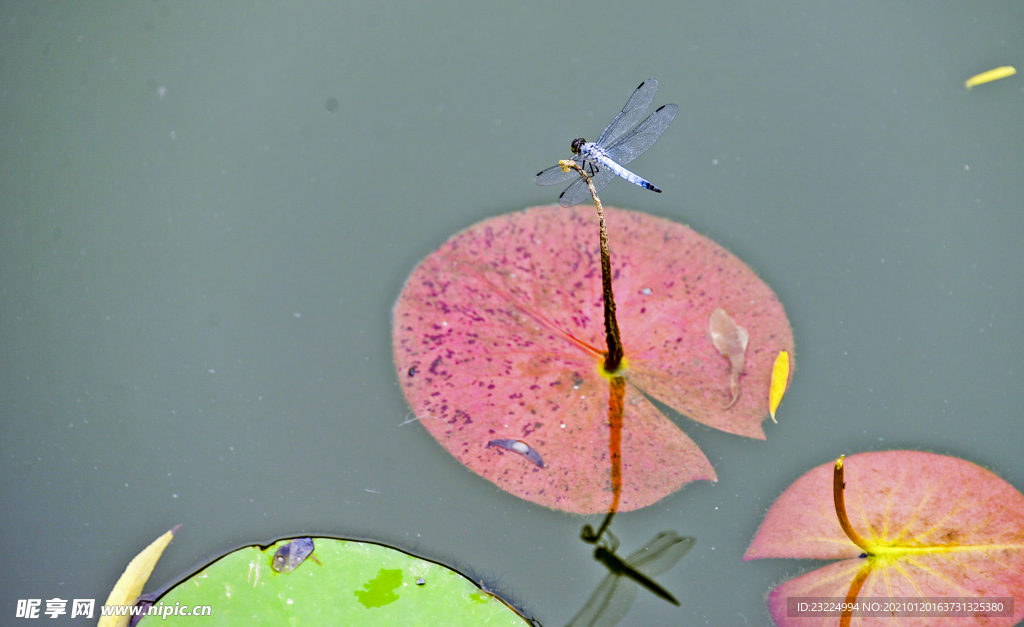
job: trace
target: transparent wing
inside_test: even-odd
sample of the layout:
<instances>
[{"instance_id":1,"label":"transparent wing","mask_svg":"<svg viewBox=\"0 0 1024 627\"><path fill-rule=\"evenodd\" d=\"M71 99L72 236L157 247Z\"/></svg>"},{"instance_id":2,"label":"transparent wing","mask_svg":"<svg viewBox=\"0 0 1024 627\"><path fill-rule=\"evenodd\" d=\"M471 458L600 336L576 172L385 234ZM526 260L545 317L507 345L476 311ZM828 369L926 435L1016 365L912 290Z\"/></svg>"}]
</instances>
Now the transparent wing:
<instances>
[{"instance_id":1,"label":"transparent wing","mask_svg":"<svg viewBox=\"0 0 1024 627\"><path fill-rule=\"evenodd\" d=\"M568 624L567 627L612 627L621 621L631 607L637 595L639 587L633 580L610 573L601 583L584 606Z\"/></svg>"},{"instance_id":2,"label":"transparent wing","mask_svg":"<svg viewBox=\"0 0 1024 627\"><path fill-rule=\"evenodd\" d=\"M678 105L670 104L661 107L649 116L631 132L619 139L607 148L608 155L612 160L621 165L627 164L648 150L666 130L678 112Z\"/></svg>"},{"instance_id":3,"label":"transparent wing","mask_svg":"<svg viewBox=\"0 0 1024 627\"><path fill-rule=\"evenodd\" d=\"M590 191L585 182L575 171L571 172L578 178L559 196L559 204L564 207L571 207L591 199ZM611 182L615 175L612 171L606 168L602 168L590 178L597 192L599 192Z\"/></svg>"},{"instance_id":4,"label":"transparent wing","mask_svg":"<svg viewBox=\"0 0 1024 627\"><path fill-rule=\"evenodd\" d=\"M652 78L641 83L631 96L620 113L615 117L602 133L596 143L603 147L607 146L637 123L650 106L653 101L658 85L658 81Z\"/></svg>"},{"instance_id":5,"label":"transparent wing","mask_svg":"<svg viewBox=\"0 0 1024 627\"><path fill-rule=\"evenodd\" d=\"M536 184L542 186L559 184L579 176L577 172L571 169L566 172L563 172L560 165L555 165L540 172L535 176ZM575 161L582 167L584 162L580 159L576 158L570 158Z\"/></svg>"},{"instance_id":6,"label":"transparent wing","mask_svg":"<svg viewBox=\"0 0 1024 627\"><path fill-rule=\"evenodd\" d=\"M639 572L651 577L665 573L692 549L696 541L694 537L683 537L668 530L657 535L645 546L629 556L624 560L627 565Z\"/></svg>"}]
</instances>

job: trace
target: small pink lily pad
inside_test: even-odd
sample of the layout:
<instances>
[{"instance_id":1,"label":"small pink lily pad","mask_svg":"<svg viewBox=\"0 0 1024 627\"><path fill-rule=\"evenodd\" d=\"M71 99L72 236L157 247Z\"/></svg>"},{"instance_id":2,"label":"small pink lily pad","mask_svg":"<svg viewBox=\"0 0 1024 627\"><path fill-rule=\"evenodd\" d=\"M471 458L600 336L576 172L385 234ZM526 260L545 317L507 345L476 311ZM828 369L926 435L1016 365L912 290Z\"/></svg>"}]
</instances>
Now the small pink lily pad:
<instances>
[{"instance_id":1,"label":"small pink lily pad","mask_svg":"<svg viewBox=\"0 0 1024 627\"><path fill-rule=\"evenodd\" d=\"M488 219L457 234L415 268L394 307L393 346L399 381L418 420L447 450L475 472L525 500L573 513L604 513L612 502L609 442L609 379L601 368L605 346L597 218L594 209L545 206ZM780 350L793 351L792 333L780 301L749 267L717 244L681 224L636 212L606 208L615 299L625 356L620 374L626 381L622 442L622 488L620 512L648 506L693 480L717 478L712 467L697 445L647 399L647 394L699 422L734 434L764 439L761 423L768 415L768 394L773 363ZM709 319L715 308L722 308L750 333L739 397L730 408L730 361L715 348L709 336ZM521 440L544 460L544 468L487 443L497 439Z\"/></svg>"},{"instance_id":2,"label":"small pink lily pad","mask_svg":"<svg viewBox=\"0 0 1024 627\"><path fill-rule=\"evenodd\" d=\"M768 595L768 609L779 626L836 625L839 618L789 616L787 599L799 597L846 599L854 586L854 599L879 598L897 600L908 597L1015 598L1013 616L984 616L983 612L967 617L854 617L851 624L865 626L983 625L990 627L1007 627L1024 619L1024 495L993 473L963 459L917 451L890 451L857 454L844 459L846 508L853 530L867 540L875 554L867 558L841 528L833 501L833 462L816 467L797 480L774 502L743 559L782 557L840 560L781 584Z\"/></svg>"}]
</instances>

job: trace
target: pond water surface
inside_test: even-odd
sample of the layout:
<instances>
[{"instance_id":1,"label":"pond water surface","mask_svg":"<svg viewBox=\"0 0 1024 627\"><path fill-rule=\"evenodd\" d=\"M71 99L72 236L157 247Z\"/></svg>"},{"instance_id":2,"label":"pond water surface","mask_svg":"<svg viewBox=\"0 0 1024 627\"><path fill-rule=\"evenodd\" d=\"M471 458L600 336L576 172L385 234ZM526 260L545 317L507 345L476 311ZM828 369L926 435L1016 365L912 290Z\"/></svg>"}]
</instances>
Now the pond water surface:
<instances>
[{"instance_id":1,"label":"pond water surface","mask_svg":"<svg viewBox=\"0 0 1024 627\"><path fill-rule=\"evenodd\" d=\"M404 3L5 3L0 9L0 485L1 614L9 622L19 598L104 598L127 562L151 540L179 522L184 525L152 575L150 590L236 546L282 536L323 534L373 538L462 568L512 596L545 625L563 625L604 575L578 534L586 519L551 511L508 495L465 469L409 418L391 358L390 310L413 266L456 232L486 217L555 201L559 190L534 186L534 173L567 156L570 139L597 135L641 80L660 79L655 105L677 103L681 112L660 141L631 166L665 191L657 195L618 180L602 193L603 202L685 222L745 260L779 294L795 331L797 372L765 442L724 434L672 415L714 463L720 481L694 483L653 506L615 519L625 554L666 529L698 539L693 551L657 581L681 601L677 608L643 591L623 625L766 625L766 592L816 563L741 558L772 501L804 472L843 453L908 448L954 455L979 463L1022 489L1024 296L1024 132L1020 75L965 91L967 77L1001 65L1024 65L1024 4L988 2L900 5L868 2L586 3L514 2L411 5Z\"/></svg>"}]
</instances>

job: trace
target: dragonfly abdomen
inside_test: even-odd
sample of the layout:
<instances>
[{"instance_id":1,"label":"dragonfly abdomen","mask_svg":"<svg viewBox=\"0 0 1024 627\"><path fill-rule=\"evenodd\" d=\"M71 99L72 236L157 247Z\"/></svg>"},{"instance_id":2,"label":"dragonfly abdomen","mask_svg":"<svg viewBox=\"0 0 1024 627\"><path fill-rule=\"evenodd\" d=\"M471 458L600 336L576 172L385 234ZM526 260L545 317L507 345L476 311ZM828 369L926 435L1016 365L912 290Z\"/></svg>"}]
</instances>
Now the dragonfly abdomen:
<instances>
[{"instance_id":1,"label":"dragonfly abdomen","mask_svg":"<svg viewBox=\"0 0 1024 627\"><path fill-rule=\"evenodd\" d=\"M580 157L590 162L595 163L601 168L606 168L618 176L634 184L644 188L659 193L663 191L648 181L625 168L617 163L609 157L605 149L593 142L589 142L582 145L579 152Z\"/></svg>"}]
</instances>

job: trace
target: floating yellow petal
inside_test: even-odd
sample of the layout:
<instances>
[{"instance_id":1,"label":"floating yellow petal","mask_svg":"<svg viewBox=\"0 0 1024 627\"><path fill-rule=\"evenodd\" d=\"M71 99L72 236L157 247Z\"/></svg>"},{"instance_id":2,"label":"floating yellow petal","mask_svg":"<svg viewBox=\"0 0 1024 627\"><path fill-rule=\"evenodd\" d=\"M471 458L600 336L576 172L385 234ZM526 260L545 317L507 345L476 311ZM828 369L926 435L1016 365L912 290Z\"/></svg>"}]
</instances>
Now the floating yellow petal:
<instances>
[{"instance_id":1,"label":"floating yellow petal","mask_svg":"<svg viewBox=\"0 0 1024 627\"><path fill-rule=\"evenodd\" d=\"M976 75L968 79L965 83L965 88L970 89L976 85L982 84L1008 77L1016 74L1016 69L1011 66L1002 66Z\"/></svg>"},{"instance_id":2,"label":"floating yellow petal","mask_svg":"<svg viewBox=\"0 0 1024 627\"><path fill-rule=\"evenodd\" d=\"M776 411L786 390L789 378L789 356L787 351L780 351L774 363L772 374L769 394L770 408L770 414L773 422L777 422L775 418Z\"/></svg>"},{"instance_id":3,"label":"floating yellow petal","mask_svg":"<svg viewBox=\"0 0 1024 627\"><path fill-rule=\"evenodd\" d=\"M181 525L177 525L154 541L134 558L131 561L115 585L107 599L105 605L134 605L159 558ZM97 627L126 627L131 617L126 616L101 616L98 623Z\"/></svg>"}]
</instances>

